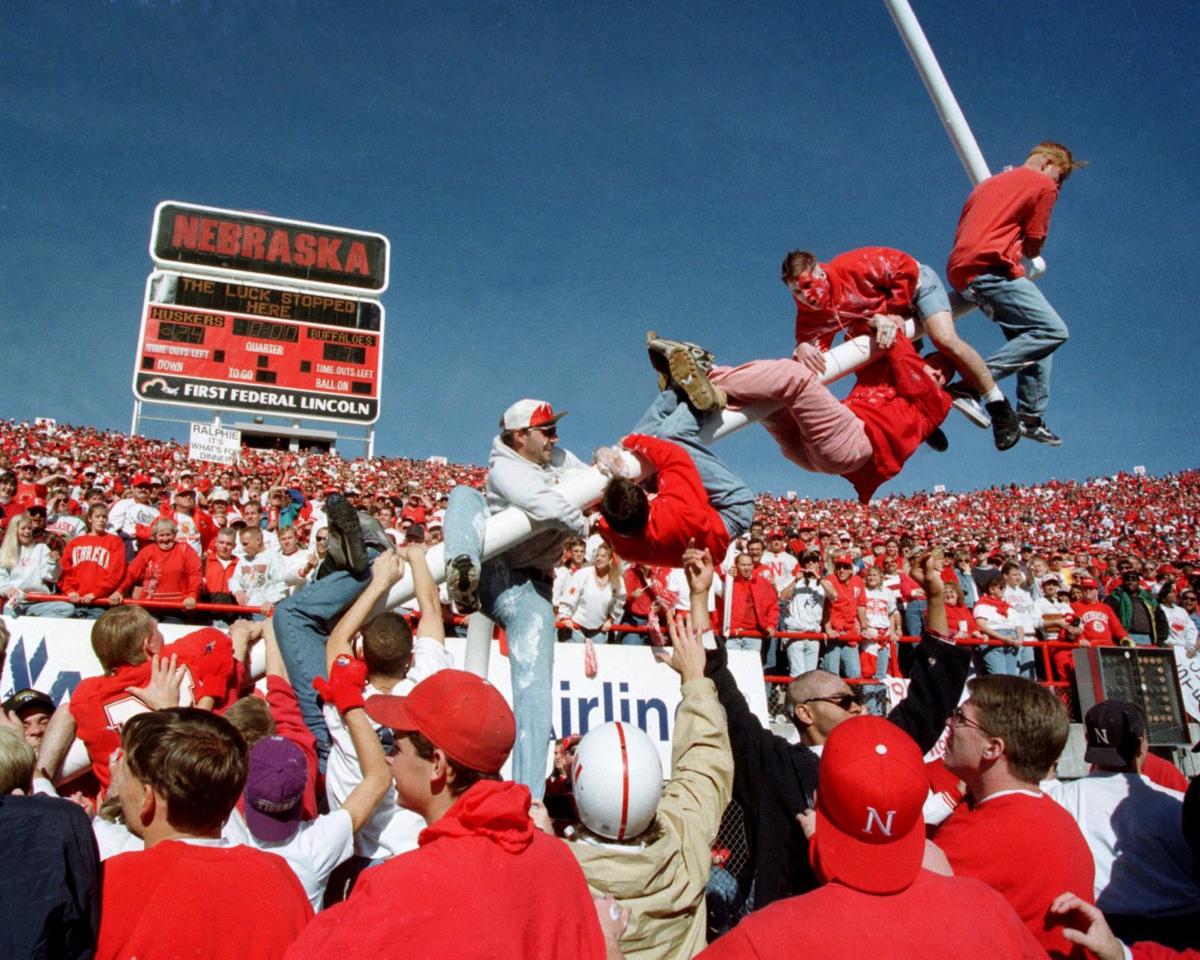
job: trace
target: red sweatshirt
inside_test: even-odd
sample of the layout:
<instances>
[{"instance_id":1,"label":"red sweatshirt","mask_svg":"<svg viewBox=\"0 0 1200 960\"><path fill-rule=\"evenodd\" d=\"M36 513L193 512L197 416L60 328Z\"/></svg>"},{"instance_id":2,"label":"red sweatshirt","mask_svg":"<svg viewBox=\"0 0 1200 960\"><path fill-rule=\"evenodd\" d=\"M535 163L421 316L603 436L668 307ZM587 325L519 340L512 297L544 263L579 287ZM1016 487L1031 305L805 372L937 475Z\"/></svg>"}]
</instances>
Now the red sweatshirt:
<instances>
[{"instance_id":1,"label":"red sweatshirt","mask_svg":"<svg viewBox=\"0 0 1200 960\"><path fill-rule=\"evenodd\" d=\"M843 402L862 421L874 452L873 460L855 471L844 475L854 486L861 502L866 503L878 487L898 474L906 461L920 445L945 419L951 407L951 397L925 373L923 361L907 338L899 337L882 358L860 370L854 388Z\"/></svg>"},{"instance_id":2,"label":"red sweatshirt","mask_svg":"<svg viewBox=\"0 0 1200 960\"><path fill-rule=\"evenodd\" d=\"M140 599L183 599L189 597L197 600L201 584L200 560L195 551L185 544L177 541L170 550L164 551L154 542L139 551L130 565L121 584L120 592L124 594L135 584L141 587Z\"/></svg>"},{"instance_id":3,"label":"red sweatshirt","mask_svg":"<svg viewBox=\"0 0 1200 960\"><path fill-rule=\"evenodd\" d=\"M865 332L865 320L878 313L906 316L912 312L912 304L919 278L919 265L915 259L899 250L883 247L863 247L840 254L823 265L829 281L830 293L827 303L814 307L798 304L795 330L796 342L816 343L822 351L828 350L837 332L845 329L851 336Z\"/></svg>"},{"instance_id":4,"label":"red sweatshirt","mask_svg":"<svg viewBox=\"0 0 1200 960\"><path fill-rule=\"evenodd\" d=\"M222 562L217 556L207 553L202 561L202 579L204 588L208 594L229 593L229 579L238 566L238 557L231 557L227 563Z\"/></svg>"},{"instance_id":5,"label":"red sweatshirt","mask_svg":"<svg viewBox=\"0 0 1200 960\"><path fill-rule=\"evenodd\" d=\"M392 956L494 960L511 957L536 957L542 960L601 960L605 955L603 940L582 869L564 843L538 830L529 819L530 795L526 787L510 782L479 781L467 790L442 817L420 833L418 849L362 873L349 899L315 916L286 956L310 960ZM531 891L549 892L551 904L543 897L529 895Z\"/></svg>"},{"instance_id":6,"label":"red sweatshirt","mask_svg":"<svg viewBox=\"0 0 1200 960\"><path fill-rule=\"evenodd\" d=\"M711 505L693 461L682 446L669 441L642 435L629 435L621 441L624 447L645 457L657 470L658 494L650 503L649 518L644 532L632 537L616 534L602 517L599 527L601 534L620 557L628 562L677 567L691 539L700 550L708 548L715 559L723 558L731 539L719 514Z\"/></svg>"},{"instance_id":7,"label":"red sweatshirt","mask_svg":"<svg viewBox=\"0 0 1200 960\"><path fill-rule=\"evenodd\" d=\"M1081 601L1071 604L1076 624L1083 628L1082 638L1092 645L1113 645L1114 640L1124 640L1128 638L1128 634L1111 608L1102 602L1086 603Z\"/></svg>"},{"instance_id":8,"label":"red sweatshirt","mask_svg":"<svg viewBox=\"0 0 1200 960\"><path fill-rule=\"evenodd\" d=\"M147 850L119 854L105 863L97 960L123 960L134 957L204 957L210 960L232 960L250 957L266 959L280 958L314 915L303 888L284 858L243 845L228 847L196 845L168 839Z\"/></svg>"},{"instance_id":9,"label":"red sweatshirt","mask_svg":"<svg viewBox=\"0 0 1200 960\"><path fill-rule=\"evenodd\" d=\"M125 545L116 534L104 533L98 535L86 534L69 541L63 553L62 562L63 571L59 588L63 594L75 593L106 598L121 584L126 572Z\"/></svg>"}]
</instances>

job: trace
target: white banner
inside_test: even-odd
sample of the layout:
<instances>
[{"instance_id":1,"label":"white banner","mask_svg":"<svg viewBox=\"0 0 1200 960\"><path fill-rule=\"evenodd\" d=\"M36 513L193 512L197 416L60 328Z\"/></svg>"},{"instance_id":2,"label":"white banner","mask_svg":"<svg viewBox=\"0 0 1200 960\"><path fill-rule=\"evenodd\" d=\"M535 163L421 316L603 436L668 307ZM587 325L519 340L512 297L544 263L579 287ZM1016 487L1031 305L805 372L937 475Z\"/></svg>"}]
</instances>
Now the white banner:
<instances>
[{"instance_id":1,"label":"white banner","mask_svg":"<svg viewBox=\"0 0 1200 960\"><path fill-rule=\"evenodd\" d=\"M190 434L189 459L193 460L218 463L230 466L236 465L239 459L241 440L239 430L222 428L211 424L192 423Z\"/></svg>"},{"instance_id":2,"label":"white banner","mask_svg":"<svg viewBox=\"0 0 1200 960\"><path fill-rule=\"evenodd\" d=\"M658 747L664 770L669 772L675 713L681 699L679 675L653 658L651 648L616 645L597 645L598 677L589 680L583 671L583 644L555 644L552 721L555 737L581 733L610 720L629 722L644 730ZM0 700L27 686L48 693L56 704L66 701L81 679L102 673L90 645L91 621L28 617L4 619L11 637L0 680ZM755 715L767 725L767 707L761 662L756 652L729 651L729 667ZM511 682L507 659L494 641L489 662L488 678L511 704ZM84 768L88 759L77 743L63 769L66 774ZM168 644L197 629L190 626L164 624L160 627ZM464 663L466 638L450 637L446 642L458 666ZM261 645L255 647L256 674L262 671Z\"/></svg>"},{"instance_id":3,"label":"white banner","mask_svg":"<svg viewBox=\"0 0 1200 960\"><path fill-rule=\"evenodd\" d=\"M1191 721L1200 722L1200 655L1189 659L1183 647L1173 647L1174 653L1181 688L1183 707Z\"/></svg>"}]
</instances>

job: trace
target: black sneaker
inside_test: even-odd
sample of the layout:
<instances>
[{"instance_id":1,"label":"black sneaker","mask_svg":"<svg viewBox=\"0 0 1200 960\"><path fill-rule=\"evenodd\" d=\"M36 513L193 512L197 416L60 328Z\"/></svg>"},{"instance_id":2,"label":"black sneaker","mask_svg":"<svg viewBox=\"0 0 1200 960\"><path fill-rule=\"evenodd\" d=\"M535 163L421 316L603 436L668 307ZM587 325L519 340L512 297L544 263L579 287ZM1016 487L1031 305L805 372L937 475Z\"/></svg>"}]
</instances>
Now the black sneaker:
<instances>
[{"instance_id":1,"label":"black sneaker","mask_svg":"<svg viewBox=\"0 0 1200 960\"><path fill-rule=\"evenodd\" d=\"M965 416L975 426L985 429L992 425L991 421L985 412L978 395L960 380L945 387L946 391L952 398L952 406Z\"/></svg>"},{"instance_id":2,"label":"black sneaker","mask_svg":"<svg viewBox=\"0 0 1200 960\"><path fill-rule=\"evenodd\" d=\"M357 514L364 544L368 548L373 548L382 553L396 549L396 545L386 532L379 521L368 512L360 510Z\"/></svg>"},{"instance_id":3,"label":"black sneaker","mask_svg":"<svg viewBox=\"0 0 1200 960\"><path fill-rule=\"evenodd\" d=\"M945 434L940 428L936 428L925 440L925 444L935 451L940 453L947 451L949 446L948 439Z\"/></svg>"},{"instance_id":4,"label":"black sneaker","mask_svg":"<svg viewBox=\"0 0 1200 960\"><path fill-rule=\"evenodd\" d=\"M1009 449L1018 442L1022 434L1021 422L1006 398L986 404L986 409L991 418L994 437L994 443L997 450L1002 451Z\"/></svg>"},{"instance_id":5,"label":"black sneaker","mask_svg":"<svg viewBox=\"0 0 1200 960\"><path fill-rule=\"evenodd\" d=\"M357 511L344 497L332 493L325 503L329 535L327 545L329 556L336 568L348 571L357 576L365 572L370 566Z\"/></svg>"},{"instance_id":6,"label":"black sneaker","mask_svg":"<svg viewBox=\"0 0 1200 960\"><path fill-rule=\"evenodd\" d=\"M1050 431L1039 417L1029 417L1025 415L1020 415L1020 432L1025 438L1054 447L1062 446L1062 439Z\"/></svg>"},{"instance_id":7,"label":"black sneaker","mask_svg":"<svg viewBox=\"0 0 1200 960\"><path fill-rule=\"evenodd\" d=\"M452 559L446 567L446 584L449 597L460 615L464 615L476 612L480 609L479 596L479 582L480 576L479 567L470 556L463 554Z\"/></svg>"}]
</instances>

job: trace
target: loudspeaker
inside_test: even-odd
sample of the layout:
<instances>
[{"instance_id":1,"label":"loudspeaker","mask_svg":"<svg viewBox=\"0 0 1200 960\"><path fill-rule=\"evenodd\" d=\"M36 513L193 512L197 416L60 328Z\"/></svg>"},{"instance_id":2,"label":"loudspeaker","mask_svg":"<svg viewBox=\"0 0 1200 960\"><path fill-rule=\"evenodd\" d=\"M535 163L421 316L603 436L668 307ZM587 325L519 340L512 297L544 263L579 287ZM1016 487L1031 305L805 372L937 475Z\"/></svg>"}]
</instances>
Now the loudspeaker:
<instances>
[{"instance_id":1,"label":"loudspeaker","mask_svg":"<svg viewBox=\"0 0 1200 960\"><path fill-rule=\"evenodd\" d=\"M1151 746L1191 746L1173 650L1160 648L1092 646L1074 650L1075 675L1082 714L1097 702L1106 699L1118 699L1137 706L1146 718L1148 739Z\"/></svg>"}]
</instances>

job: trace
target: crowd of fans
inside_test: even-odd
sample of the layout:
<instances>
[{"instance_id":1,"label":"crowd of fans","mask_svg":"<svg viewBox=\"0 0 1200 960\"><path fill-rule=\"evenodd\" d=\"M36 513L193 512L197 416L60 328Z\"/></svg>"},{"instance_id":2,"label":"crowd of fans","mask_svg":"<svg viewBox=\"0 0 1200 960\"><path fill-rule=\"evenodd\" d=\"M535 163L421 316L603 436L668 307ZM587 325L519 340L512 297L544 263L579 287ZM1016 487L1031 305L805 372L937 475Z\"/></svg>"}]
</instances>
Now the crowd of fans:
<instances>
[{"instance_id":1,"label":"crowd of fans","mask_svg":"<svg viewBox=\"0 0 1200 960\"><path fill-rule=\"evenodd\" d=\"M758 957L815 948L839 956L1125 957L1200 956L1197 789L1148 747L1146 720L1135 706L1108 700L1085 712L1090 776L1062 783L1053 771L1066 743L1069 712L1045 684L1068 688L1072 646L1117 642L1197 649L1200 471L888 498L869 504L759 496L755 525L720 558L692 549L677 569L624 563L598 536L567 541L553 587L561 641L665 644L682 688L666 782L652 742L631 725L607 724L562 744L542 802L499 774L517 736L512 710L489 684L457 669L444 641L459 619L430 574L424 551L439 540L451 487L484 485L484 469L444 463L246 450L237 468L190 461L183 445L59 425L0 423L0 586L6 614L87 618L103 675L83 680L64 705L39 690L16 691L0 709L0 836L24 858L2 882L4 956L373 956L400 950L411 956ZM754 649L771 672L790 677L776 708L795 730L787 739L760 724L728 670L727 649ZM910 695L886 717L866 717L857 681L903 672ZM713 844L731 799L743 815L748 862L727 870ZM406 615L375 610L408 569L416 597ZM91 769L72 783L59 775L75 738L87 748ZM157 624L170 618L197 628L167 646ZM267 673L256 689L249 663L261 644ZM921 759L948 728L944 762ZM1057 644L1053 658L1032 657L1033 641Z\"/></svg>"}]
</instances>

